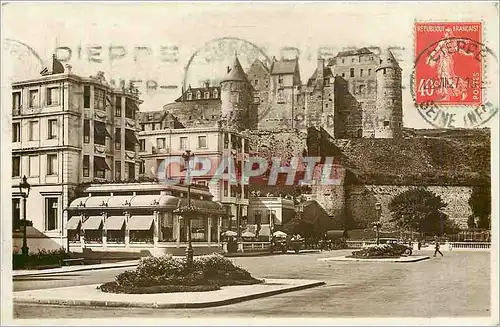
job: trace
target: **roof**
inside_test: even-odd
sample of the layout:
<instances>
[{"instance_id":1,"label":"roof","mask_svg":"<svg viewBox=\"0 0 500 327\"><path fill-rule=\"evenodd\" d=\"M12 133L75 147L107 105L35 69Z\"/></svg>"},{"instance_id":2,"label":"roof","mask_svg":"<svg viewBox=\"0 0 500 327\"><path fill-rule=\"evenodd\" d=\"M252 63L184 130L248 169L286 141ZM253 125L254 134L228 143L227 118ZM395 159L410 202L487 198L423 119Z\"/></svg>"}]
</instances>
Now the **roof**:
<instances>
[{"instance_id":1,"label":"roof","mask_svg":"<svg viewBox=\"0 0 500 327\"><path fill-rule=\"evenodd\" d=\"M344 57L357 55L368 54L373 54L373 52L368 49L369 48L364 47L356 50L354 50L342 51L337 54L336 57Z\"/></svg>"},{"instance_id":2,"label":"roof","mask_svg":"<svg viewBox=\"0 0 500 327\"><path fill-rule=\"evenodd\" d=\"M308 87L313 86L314 82L316 81L317 75L317 67L316 69L312 75L309 79L307 83L307 85ZM324 73L323 74L324 78L328 78L333 77L333 74L330 68L329 67L325 67L324 69Z\"/></svg>"},{"instance_id":3,"label":"roof","mask_svg":"<svg viewBox=\"0 0 500 327\"><path fill-rule=\"evenodd\" d=\"M162 110L157 111L139 112L137 114L137 118L140 123L149 122L161 122L168 113L169 112Z\"/></svg>"},{"instance_id":4,"label":"roof","mask_svg":"<svg viewBox=\"0 0 500 327\"><path fill-rule=\"evenodd\" d=\"M256 59L252 64L250 70L255 66L259 66L263 68L267 73L270 73L270 69L259 59Z\"/></svg>"},{"instance_id":5,"label":"roof","mask_svg":"<svg viewBox=\"0 0 500 327\"><path fill-rule=\"evenodd\" d=\"M237 56L235 56L232 66L228 68L228 71L226 75L222 80L221 83L223 82L230 81L242 81L247 82L247 77L245 73Z\"/></svg>"},{"instance_id":6,"label":"roof","mask_svg":"<svg viewBox=\"0 0 500 327\"><path fill-rule=\"evenodd\" d=\"M400 65L399 67L398 63L393 54L389 49L385 49L380 55L380 65L375 69L378 70L384 68L395 68L401 70Z\"/></svg>"},{"instance_id":7,"label":"roof","mask_svg":"<svg viewBox=\"0 0 500 327\"><path fill-rule=\"evenodd\" d=\"M218 101L220 98L220 87L218 86L207 86L196 88L192 88L190 84L188 87L184 92L179 98L175 99L175 102L192 101ZM210 99L204 99L204 92L210 92ZM196 99L196 94L199 90L201 93L201 99ZM192 100L187 100L187 93L192 93ZM215 99L213 96L213 91L217 89L217 96Z\"/></svg>"},{"instance_id":8,"label":"roof","mask_svg":"<svg viewBox=\"0 0 500 327\"><path fill-rule=\"evenodd\" d=\"M285 59L277 61L276 61L272 64L271 73L272 74L294 74L296 70L298 63L298 59L294 59L288 60L289 59Z\"/></svg>"}]
</instances>

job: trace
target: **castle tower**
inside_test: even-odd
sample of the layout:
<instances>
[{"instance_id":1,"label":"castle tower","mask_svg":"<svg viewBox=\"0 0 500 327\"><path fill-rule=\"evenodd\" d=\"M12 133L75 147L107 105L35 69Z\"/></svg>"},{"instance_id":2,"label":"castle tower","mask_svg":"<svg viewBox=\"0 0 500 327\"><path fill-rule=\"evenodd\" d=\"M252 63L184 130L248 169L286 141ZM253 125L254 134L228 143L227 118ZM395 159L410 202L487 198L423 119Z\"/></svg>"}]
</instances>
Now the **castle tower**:
<instances>
[{"instance_id":1,"label":"castle tower","mask_svg":"<svg viewBox=\"0 0 500 327\"><path fill-rule=\"evenodd\" d=\"M376 115L375 130L375 138L387 138L400 137L402 134L402 70L391 52L388 49L380 55L380 63L376 70L377 88L375 117Z\"/></svg>"},{"instance_id":2,"label":"castle tower","mask_svg":"<svg viewBox=\"0 0 500 327\"><path fill-rule=\"evenodd\" d=\"M227 74L221 82L221 117L223 125L240 130L249 128L249 109L252 102L252 96L251 85L250 85L239 61L236 54L232 66L227 68Z\"/></svg>"}]
</instances>

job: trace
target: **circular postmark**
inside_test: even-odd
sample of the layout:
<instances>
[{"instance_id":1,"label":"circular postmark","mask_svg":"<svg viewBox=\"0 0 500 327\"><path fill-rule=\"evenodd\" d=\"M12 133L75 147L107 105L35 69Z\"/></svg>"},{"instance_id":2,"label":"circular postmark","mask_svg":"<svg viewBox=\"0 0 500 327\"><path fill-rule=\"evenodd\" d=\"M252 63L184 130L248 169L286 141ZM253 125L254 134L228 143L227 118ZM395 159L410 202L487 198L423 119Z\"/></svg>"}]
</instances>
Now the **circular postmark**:
<instances>
[{"instance_id":1,"label":"circular postmark","mask_svg":"<svg viewBox=\"0 0 500 327\"><path fill-rule=\"evenodd\" d=\"M201 85L208 81L211 86L219 86L221 81L227 72L226 66L231 65L236 53L236 55L246 73L258 59L264 66L268 70L272 62L266 53L264 49L245 39L234 37L224 37L211 40L206 43L191 56L186 66L182 84L183 90L187 89L189 85ZM257 117L257 121L261 120L271 111L271 105L265 102L258 104ZM254 93L255 99L259 98L260 90L254 89Z\"/></svg>"},{"instance_id":2,"label":"circular postmark","mask_svg":"<svg viewBox=\"0 0 500 327\"><path fill-rule=\"evenodd\" d=\"M5 37L3 51L4 59L9 67L8 78L10 83L34 77L39 75L40 71L45 64L37 52L31 47L25 43L14 39L6 38Z\"/></svg>"},{"instance_id":3,"label":"circular postmark","mask_svg":"<svg viewBox=\"0 0 500 327\"><path fill-rule=\"evenodd\" d=\"M436 128L479 128L488 123L498 112L498 60L494 52L484 44L469 37L447 36L433 42L421 49L417 49L414 67L410 76L410 91L414 105L421 117L428 123Z\"/></svg>"}]
</instances>

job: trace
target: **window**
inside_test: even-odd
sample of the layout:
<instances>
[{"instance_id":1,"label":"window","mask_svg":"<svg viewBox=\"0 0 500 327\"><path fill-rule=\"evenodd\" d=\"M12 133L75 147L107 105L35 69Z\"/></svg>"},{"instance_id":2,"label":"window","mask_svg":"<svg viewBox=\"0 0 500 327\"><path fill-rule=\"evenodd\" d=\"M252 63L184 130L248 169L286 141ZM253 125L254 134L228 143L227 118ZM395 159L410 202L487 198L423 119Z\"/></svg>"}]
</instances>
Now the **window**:
<instances>
[{"instance_id":1,"label":"window","mask_svg":"<svg viewBox=\"0 0 500 327\"><path fill-rule=\"evenodd\" d=\"M30 141L34 141L39 140L39 136L38 121L30 121L29 124L29 139Z\"/></svg>"},{"instance_id":2,"label":"window","mask_svg":"<svg viewBox=\"0 0 500 327\"><path fill-rule=\"evenodd\" d=\"M128 167L128 179L130 180L134 180L135 178L135 163L127 163Z\"/></svg>"},{"instance_id":3,"label":"window","mask_svg":"<svg viewBox=\"0 0 500 327\"><path fill-rule=\"evenodd\" d=\"M84 155L83 158L83 177L89 177L90 162L89 155Z\"/></svg>"},{"instance_id":4,"label":"window","mask_svg":"<svg viewBox=\"0 0 500 327\"><path fill-rule=\"evenodd\" d=\"M210 99L210 92L204 92L204 99Z\"/></svg>"},{"instance_id":5,"label":"window","mask_svg":"<svg viewBox=\"0 0 500 327\"><path fill-rule=\"evenodd\" d=\"M279 84L283 84L284 79L283 76L284 75L278 75L278 82Z\"/></svg>"},{"instance_id":6,"label":"window","mask_svg":"<svg viewBox=\"0 0 500 327\"><path fill-rule=\"evenodd\" d=\"M21 228L20 206L20 198L13 198L12 201L12 224L13 230L17 230Z\"/></svg>"},{"instance_id":7,"label":"window","mask_svg":"<svg viewBox=\"0 0 500 327\"><path fill-rule=\"evenodd\" d=\"M188 149L188 138L186 137L180 137L180 147L181 151L183 149L185 149L183 150Z\"/></svg>"},{"instance_id":8,"label":"window","mask_svg":"<svg viewBox=\"0 0 500 327\"><path fill-rule=\"evenodd\" d=\"M372 55L370 58L370 61L373 61L374 59L374 57Z\"/></svg>"},{"instance_id":9,"label":"window","mask_svg":"<svg viewBox=\"0 0 500 327\"><path fill-rule=\"evenodd\" d=\"M362 69L360 69L360 77L363 77L363 74L364 70Z\"/></svg>"},{"instance_id":10,"label":"window","mask_svg":"<svg viewBox=\"0 0 500 327\"><path fill-rule=\"evenodd\" d=\"M157 148L160 149L164 149L165 147L165 138L157 138Z\"/></svg>"},{"instance_id":11,"label":"window","mask_svg":"<svg viewBox=\"0 0 500 327\"><path fill-rule=\"evenodd\" d=\"M355 72L354 68L350 68L350 77L354 77Z\"/></svg>"},{"instance_id":12,"label":"window","mask_svg":"<svg viewBox=\"0 0 500 327\"><path fill-rule=\"evenodd\" d=\"M363 95L364 94L365 86L366 85L359 85L359 94Z\"/></svg>"},{"instance_id":13,"label":"window","mask_svg":"<svg viewBox=\"0 0 500 327\"><path fill-rule=\"evenodd\" d=\"M58 105L60 101L60 91L59 87L50 87L52 88L47 88L47 105Z\"/></svg>"},{"instance_id":14,"label":"window","mask_svg":"<svg viewBox=\"0 0 500 327\"><path fill-rule=\"evenodd\" d=\"M57 154L47 154L47 175L56 175L57 167Z\"/></svg>"},{"instance_id":15,"label":"window","mask_svg":"<svg viewBox=\"0 0 500 327\"><path fill-rule=\"evenodd\" d=\"M39 156L37 155L35 156L29 156L29 176L39 176Z\"/></svg>"},{"instance_id":16,"label":"window","mask_svg":"<svg viewBox=\"0 0 500 327\"><path fill-rule=\"evenodd\" d=\"M115 161L115 180L121 180L121 161Z\"/></svg>"},{"instance_id":17,"label":"window","mask_svg":"<svg viewBox=\"0 0 500 327\"><path fill-rule=\"evenodd\" d=\"M231 92L231 102L234 103L238 103L239 101L239 92L235 91Z\"/></svg>"},{"instance_id":18,"label":"window","mask_svg":"<svg viewBox=\"0 0 500 327\"><path fill-rule=\"evenodd\" d=\"M187 100L190 100L188 101L192 100L192 94L193 93L189 92L187 94Z\"/></svg>"},{"instance_id":19,"label":"window","mask_svg":"<svg viewBox=\"0 0 500 327\"><path fill-rule=\"evenodd\" d=\"M101 89L94 88L94 109L98 109L100 110L104 109L104 91Z\"/></svg>"},{"instance_id":20,"label":"window","mask_svg":"<svg viewBox=\"0 0 500 327\"><path fill-rule=\"evenodd\" d=\"M392 104L395 104L396 103L396 99L390 99L392 100Z\"/></svg>"},{"instance_id":21,"label":"window","mask_svg":"<svg viewBox=\"0 0 500 327\"><path fill-rule=\"evenodd\" d=\"M145 150L145 140L139 140L140 150L142 152L146 151Z\"/></svg>"},{"instance_id":22,"label":"window","mask_svg":"<svg viewBox=\"0 0 500 327\"><path fill-rule=\"evenodd\" d=\"M123 179L121 177L121 161L115 161L115 180L119 181L119 180Z\"/></svg>"},{"instance_id":23,"label":"window","mask_svg":"<svg viewBox=\"0 0 500 327\"><path fill-rule=\"evenodd\" d=\"M342 77L345 77L345 73L342 73Z\"/></svg>"},{"instance_id":24,"label":"window","mask_svg":"<svg viewBox=\"0 0 500 327\"><path fill-rule=\"evenodd\" d=\"M39 97L38 90L30 90L29 93L29 107L31 108L35 108L39 107Z\"/></svg>"},{"instance_id":25,"label":"window","mask_svg":"<svg viewBox=\"0 0 500 327\"><path fill-rule=\"evenodd\" d=\"M105 178L105 176L106 170L110 170L110 169L106 162L105 158L96 156L94 156L94 177L97 178Z\"/></svg>"},{"instance_id":26,"label":"window","mask_svg":"<svg viewBox=\"0 0 500 327\"><path fill-rule=\"evenodd\" d=\"M213 98L218 98L218 90L216 89L214 90L213 91Z\"/></svg>"},{"instance_id":27,"label":"window","mask_svg":"<svg viewBox=\"0 0 500 327\"><path fill-rule=\"evenodd\" d=\"M115 131L115 149L117 150L121 150L121 128L116 128Z\"/></svg>"},{"instance_id":28,"label":"window","mask_svg":"<svg viewBox=\"0 0 500 327\"><path fill-rule=\"evenodd\" d=\"M158 130L162 129L161 128L161 123L155 123L154 126L155 124L155 129Z\"/></svg>"},{"instance_id":29,"label":"window","mask_svg":"<svg viewBox=\"0 0 500 327\"><path fill-rule=\"evenodd\" d=\"M198 139L198 148L207 148L207 137L205 136L199 136Z\"/></svg>"},{"instance_id":30,"label":"window","mask_svg":"<svg viewBox=\"0 0 500 327\"><path fill-rule=\"evenodd\" d=\"M21 142L21 130L20 123L13 123L12 126L12 142Z\"/></svg>"},{"instance_id":31,"label":"window","mask_svg":"<svg viewBox=\"0 0 500 327\"><path fill-rule=\"evenodd\" d=\"M254 86L258 86L259 82L258 78L257 80L256 78L254 81Z\"/></svg>"},{"instance_id":32,"label":"window","mask_svg":"<svg viewBox=\"0 0 500 327\"><path fill-rule=\"evenodd\" d=\"M282 104L285 103L285 99L284 97L283 90L281 89L278 90L277 98L277 102L278 104Z\"/></svg>"},{"instance_id":33,"label":"window","mask_svg":"<svg viewBox=\"0 0 500 327\"><path fill-rule=\"evenodd\" d=\"M355 58L352 58L351 61L353 64L355 62Z\"/></svg>"},{"instance_id":34,"label":"window","mask_svg":"<svg viewBox=\"0 0 500 327\"><path fill-rule=\"evenodd\" d=\"M12 177L20 177L21 160L20 156L13 156L12 159Z\"/></svg>"},{"instance_id":35,"label":"window","mask_svg":"<svg viewBox=\"0 0 500 327\"><path fill-rule=\"evenodd\" d=\"M145 124L141 124L141 130L144 131L145 131Z\"/></svg>"},{"instance_id":36,"label":"window","mask_svg":"<svg viewBox=\"0 0 500 327\"><path fill-rule=\"evenodd\" d=\"M342 59L342 64L346 63L345 62L345 59Z\"/></svg>"},{"instance_id":37,"label":"window","mask_svg":"<svg viewBox=\"0 0 500 327\"><path fill-rule=\"evenodd\" d=\"M228 196L228 192L229 188L228 182L229 181L225 180L223 182L223 196L226 197Z\"/></svg>"},{"instance_id":38,"label":"window","mask_svg":"<svg viewBox=\"0 0 500 327\"><path fill-rule=\"evenodd\" d=\"M360 55L358 60L361 64L362 58L362 57Z\"/></svg>"},{"instance_id":39,"label":"window","mask_svg":"<svg viewBox=\"0 0 500 327\"><path fill-rule=\"evenodd\" d=\"M20 114L21 104L21 92L13 92L12 95L12 111L13 115L18 115Z\"/></svg>"},{"instance_id":40,"label":"window","mask_svg":"<svg viewBox=\"0 0 500 327\"><path fill-rule=\"evenodd\" d=\"M145 173L145 163L143 159L139 164L139 173L140 175L144 175Z\"/></svg>"},{"instance_id":41,"label":"window","mask_svg":"<svg viewBox=\"0 0 500 327\"><path fill-rule=\"evenodd\" d=\"M90 143L90 120L86 119L84 121L84 143Z\"/></svg>"},{"instance_id":42,"label":"window","mask_svg":"<svg viewBox=\"0 0 500 327\"><path fill-rule=\"evenodd\" d=\"M196 99L201 99L201 91L197 91L196 94Z\"/></svg>"},{"instance_id":43,"label":"window","mask_svg":"<svg viewBox=\"0 0 500 327\"><path fill-rule=\"evenodd\" d=\"M175 241L176 239L174 235L173 222L173 216L171 212L165 212L160 215L159 220L159 241L162 242L168 242Z\"/></svg>"},{"instance_id":44,"label":"window","mask_svg":"<svg viewBox=\"0 0 500 327\"><path fill-rule=\"evenodd\" d=\"M122 115L122 98L119 96L117 96L115 100L115 116L117 117L121 117Z\"/></svg>"},{"instance_id":45,"label":"window","mask_svg":"<svg viewBox=\"0 0 500 327\"><path fill-rule=\"evenodd\" d=\"M46 198L45 201L45 230L48 231L57 230L58 228L58 199L56 198Z\"/></svg>"},{"instance_id":46,"label":"window","mask_svg":"<svg viewBox=\"0 0 500 327\"><path fill-rule=\"evenodd\" d=\"M49 119L48 122L48 139L53 139L57 138L57 119Z\"/></svg>"},{"instance_id":47,"label":"window","mask_svg":"<svg viewBox=\"0 0 500 327\"><path fill-rule=\"evenodd\" d=\"M261 211L255 211L254 216L254 220L256 225L261 225L262 223L262 216Z\"/></svg>"},{"instance_id":48,"label":"window","mask_svg":"<svg viewBox=\"0 0 500 327\"><path fill-rule=\"evenodd\" d=\"M368 69L368 76L371 76L371 73L372 69Z\"/></svg>"},{"instance_id":49,"label":"window","mask_svg":"<svg viewBox=\"0 0 500 327\"><path fill-rule=\"evenodd\" d=\"M224 133L224 149L228 149L229 143L229 138L228 133Z\"/></svg>"},{"instance_id":50,"label":"window","mask_svg":"<svg viewBox=\"0 0 500 327\"><path fill-rule=\"evenodd\" d=\"M358 129L357 132L357 138L362 138L363 134L363 130L362 129Z\"/></svg>"},{"instance_id":51,"label":"window","mask_svg":"<svg viewBox=\"0 0 500 327\"><path fill-rule=\"evenodd\" d=\"M125 109L125 116L126 118L135 119L135 112L137 109L138 111L137 106L134 100L127 98L126 97L125 104L126 108Z\"/></svg>"},{"instance_id":52,"label":"window","mask_svg":"<svg viewBox=\"0 0 500 327\"><path fill-rule=\"evenodd\" d=\"M135 145L139 143L139 142L136 137L134 131L129 129L126 129L125 132L125 150L130 151L135 151Z\"/></svg>"},{"instance_id":53,"label":"window","mask_svg":"<svg viewBox=\"0 0 500 327\"><path fill-rule=\"evenodd\" d=\"M384 127L386 127L390 126L390 121L385 120L384 123Z\"/></svg>"},{"instance_id":54,"label":"window","mask_svg":"<svg viewBox=\"0 0 500 327\"><path fill-rule=\"evenodd\" d=\"M154 131L156 127L156 124L154 123L152 123L151 126L152 127L152 131Z\"/></svg>"},{"instance_id":55,"label":"window","mask_svg":"<svg viewBox=\"0 0 500 327\"><path fill-rule=\"evenodd\" d=\"M107 144L106 143L105 138L106 140L107 132L105 124L105 123L97 121L94 121L94 144L103 145Z\"/></svg>"},{"instance_id":56,"label":"window","mask_svg":"<svg viewBox=\"0 0 500 327\"><path fill-rule=\"evenodd\" d=\"M84 100L84 108L90 108L90 86L84 86L84 96L83 94Z\"/></svg>"},{"instance_id":57,"label":"window","mask_svg":"<svg viewBox=\"0 0 500 327\"><path fill-rule=\"evenodd\" d=\"M386 73L386 68L383 68L383 75L387 74Z\"/></svg>"}]
</instances>

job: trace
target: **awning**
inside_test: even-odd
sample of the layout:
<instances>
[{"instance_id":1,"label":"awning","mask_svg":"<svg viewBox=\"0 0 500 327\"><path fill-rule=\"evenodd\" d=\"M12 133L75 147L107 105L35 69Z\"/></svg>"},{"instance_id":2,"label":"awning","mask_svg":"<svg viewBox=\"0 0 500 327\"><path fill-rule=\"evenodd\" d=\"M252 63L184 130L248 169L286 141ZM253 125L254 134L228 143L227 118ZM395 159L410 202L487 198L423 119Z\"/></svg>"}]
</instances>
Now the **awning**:
<instances>
[{"instance_id":1,"label":"awning","mask_svg":"<svg viewBox=\"0 0 500 327\"><path fill-rule=\"evenodd\" d=\"M85 230L96 230L100 229L102 222L103 217L101 216L91 216L86 220L85 220L82 226L82 229Z\"/></svg>"},{"instance_id":2,"label":"awning","mask_svg":"<svg viewBox=\"0 0 500 327\"><path fill-rule=\"evenodd\" d=\"M154 218L153 216L133 216L129 219L128 226L129 230L148 230L151 228Z\"/></svg>"},{"instance_id":3,"label":"awning","mask_svg":"<svg viewBox=\"0 0 500 327\"><path fill-rule=\"evenodd\" d=\"M135 135L134 131L126 129L125 132L125 136L126 140L127 140L132 143L137 143L137 144L141 143L139 141Z\"/></svg>"},{"instance_id":4,"label":"awning","mask_svg":"<svg viewBox=\"0 0 500 327\"><path fill-rule=\"evenodd\" d=\"M70 230L74 230L78 229L79 226L81 221L81 217L79 216L74 216L70 218L67 223L66 229Z\"/></svg>"},{"instance_id":5,"label":"awning","mask_svg":"<svg viewBox=\"0 0 500 327\"><path fill-rule=\"evenodd\" d=\"M95 135L108 137L112 139L113 138L112 136L106 128L104 123L102 123L94 122L94 133Z\"/></svg>"},{"instance_id":6,"label":"awning","mask_svg":"<svg viewBox=\"0 0 500 327\"><path fill-rule=\"evenodd\" d=\"M110 216L105 220L105 224L104 225L106 230L120 230L122 229L125 222L125 216Z\"/></svg>"},{"instance_id":7,"label":"awning","mask_svg":"<svg viewBox=\"0 0 500 327\"><path fill-rule=\"evenodd\" d=\"M94 168L95 168L99 170L105 169L106 170L111 170L107 163L106 164L105 158L96 156L94 156Z\"/></svg>"}]
</instances>

